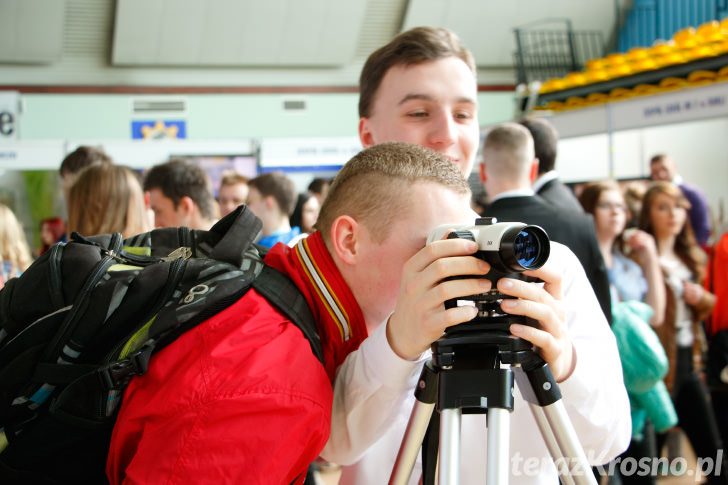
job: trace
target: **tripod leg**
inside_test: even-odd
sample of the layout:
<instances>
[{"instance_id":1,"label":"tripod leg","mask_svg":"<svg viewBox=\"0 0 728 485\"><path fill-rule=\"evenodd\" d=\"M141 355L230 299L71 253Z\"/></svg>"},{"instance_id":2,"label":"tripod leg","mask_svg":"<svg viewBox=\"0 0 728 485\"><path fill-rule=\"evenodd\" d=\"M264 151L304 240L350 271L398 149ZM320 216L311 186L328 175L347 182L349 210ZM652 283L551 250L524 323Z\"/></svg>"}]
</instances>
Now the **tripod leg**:
<instances>
[{"instance_id":1,"label":"tripod leg","mask_svg":"<svg viewBox=\"0 0 728 485\"><path fill-rule=\"evenodd\" d=\"M574 480L570 474L565 469L565 458L560 448L542 408L535 404L529 402L529 406L541 433L550 455L556 465L560 480L565 485L575 485Z\"/></svg>"},{"instance_id":2,"label":"tripod leg","mask_svg":"<svg viewBox=\"0 0 728 485\"><path fill-rule=\"evenodd\" d=\"M509 470L510 446L509 440L510 426L510 410L501 408L488 408L487 415L487 424L488 428L487 439L487 461L486 484L491 485L508 484L510 475Z\"/></svg>"},{"instance_id":3,"label":"tripod leg","mask_svg":"<svg viewBox=\"0 0 728 485\"><path fill-rule=\"evenodd\" d=\"M404 485L408 482L415 464L418 452L422 444L427 428L430 419L435 406L434 402L432 403L424 403L416 401L406 429L402 444L399 450L398 454L390 479L390 485Z\"/></svg>"},{"instance_id":4,"label":"tripod leg","mask_svg":"<svg viewBox=\"0 0 728 485\"><path fill-rule=\"evenodd\" d=\"M564 483L573 483L577 485L597 485L596 479L592 471L585 454L579 443L578 437L569 419L562 402L558 401L541 408L529 403L550 451L552 446L546 436L549 435L557 448L556 453L552 455L562 480L565 480L565 475L569 475ZM542 427L542 422L547 428L547 432ZM537 414L542 414L540 419Z\"/></svg>"},{"instance_id":5,"label":"tripod leg","mask_svg":"<svg viewBox=\"0 0 728 485\"><path fill-rule=\"evenodd\" d=\"M457 485L459 481L460 438L461 432L460 428L462 412L460 408L454 408L450 409L441 409L441 416L440 440L439 455L440 459L438 471L438 485Z\"/></svg>"}]
</instances>

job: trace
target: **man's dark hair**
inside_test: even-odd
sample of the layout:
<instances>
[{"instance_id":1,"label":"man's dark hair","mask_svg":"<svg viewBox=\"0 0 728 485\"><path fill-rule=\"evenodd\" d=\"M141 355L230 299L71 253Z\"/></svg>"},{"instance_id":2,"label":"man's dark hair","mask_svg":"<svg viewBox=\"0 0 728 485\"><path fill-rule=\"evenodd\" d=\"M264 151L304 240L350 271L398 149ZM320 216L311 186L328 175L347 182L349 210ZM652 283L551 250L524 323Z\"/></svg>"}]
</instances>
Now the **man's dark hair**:
<instances>
[{"instance_id":1,"label":"man's dark hair","mask_svg":"<svg viewBox=\"0 0 728 485\"><path fill-rule=\"evenodd\" d=\"M96 164L112 164L113 160L101 148L88 146L80 146L66 156L61 163L59 170L62 177L70 174L75 174L87 167Z\"/></svg>"},{"instance_id":2,"label":"man's dark hair","mask_svg":"<svg viewBox=\"0 0 728 485\"><path fill-rule=\"evenodd\" d=\"M318 194L322 194L324 190L331 184L331 180L327 178L317 177L312 180L306 189L311 193Z\"/></svg>"},{"instance_id":3,"label":"man's dark hair","mask_svg":"<svg viewBox=\"0 0 728 485\"><path fill-rule=\"evenodd\" d=\"M530 131L534 141L535 155L539 160L538 174L542 174L554 170L557 153L558 134L555 128L547 121L541 118L526 118L518 122Z\"/></svg>"},{"instance_id":4,"label":"man's dark hair","mask_svg":"<svg viewBox=\"0 0 728 485\"><path fill-rule=\"evenodd\" d=\"M432 27L417 27L401 33L392 39L389 43L373 52L368 58L361 71L359 85L360 90L359 109L359 117L370 117L372 105L377 91L385 74L392 66L399 65L409 66L450 57L457 57L466 63L475 77L477 72L474 59L471 52L462 45L458 36L446 28Z\"/></svg>"},{"instance_id":5,"label":"man's dark hair","mask_svg":"<svg viewBox=\"0 0 728 485\"><path fill-rule=\"evenodd\" d=\"M184 196L190 197L197 205L203 217L210 219L216 219L215 202L210 177L201 167L185 159L173 159L168 162L152 167L145 176L143 188L148 191L154 188L160 189L164 196L170 199L176 208Z\"/></svg>"},{"instance_id":6,"label":"man's dark hair","mask_svg":"<svg viewBox=\"0 0 728 485\"><path fill-rule=\"evenodd\" d=\"M277 203L281 211L290 217L294 211L297 199L297 194L296 187L293 181L282 172L278 171L273 171L262 174L250 180L248 186L256 189L264 197L273 196Z\"/></svg>"}]
</instances>

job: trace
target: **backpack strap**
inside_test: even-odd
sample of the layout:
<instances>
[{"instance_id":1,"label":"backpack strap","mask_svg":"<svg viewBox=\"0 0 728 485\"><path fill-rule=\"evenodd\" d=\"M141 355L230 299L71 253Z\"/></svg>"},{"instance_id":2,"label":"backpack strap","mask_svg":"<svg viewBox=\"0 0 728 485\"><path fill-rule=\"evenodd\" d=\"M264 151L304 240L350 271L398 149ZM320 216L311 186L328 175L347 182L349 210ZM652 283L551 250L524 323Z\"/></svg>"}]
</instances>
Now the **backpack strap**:
<instances>
[{"instance_id":1,"label":"backpack strap","mask_svg":"<svg viewBox=\"0 0 728 485\"><path fill-rule=\"evenodd\" d=\"M305 298L291 280L282 273L270 266L266 265L253 283L254 288L294 322L309 341L312 350L315 356L323 363L323 351L315 320Z\"/></svg>"},{"instance_id":2,"label":"backpack strap","mask_svg":"<svg viewBox=\"0 0 728 485\"><path fill-rule=\"evenodd\" d=\"M228 262L240 268L243 261L245 252L257 237L262 227L262 223L247 206L241 205L231 213L227 215L217 222L209 231L220 235L220 239L215 245L209 256L210 258Z\"/></svg>"}]
</instances>

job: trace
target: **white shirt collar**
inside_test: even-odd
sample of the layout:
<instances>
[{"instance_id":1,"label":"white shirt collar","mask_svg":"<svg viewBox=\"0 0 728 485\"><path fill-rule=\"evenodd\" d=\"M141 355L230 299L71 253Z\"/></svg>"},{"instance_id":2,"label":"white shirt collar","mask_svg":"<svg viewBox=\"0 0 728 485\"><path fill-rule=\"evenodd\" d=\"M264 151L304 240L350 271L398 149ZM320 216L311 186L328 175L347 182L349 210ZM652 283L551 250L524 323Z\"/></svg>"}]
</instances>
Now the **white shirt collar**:
<instances>
[{"instance_id":1,"label":"white shirt collar","mask_svg":"<svg viewBox=\"0 0 728 485\"><path fill-rule=\"evenodd\" d=\"M545 173L538 177L536 181L532 185L534 192L538 192L546 183L558 178L558 174L556 170L552 170Z\"/></svg>"},{"instance_id":2,"label":"white shirt collar","mask_svg":"<svg viewBox=\"0 0 728 485\"><path fill-rule=\"evenodd\" d=\"M536 194L532 188L524 188L522 189L517 189L505 191L494 196L490 199L490 203L500 199L515 197L528 196L533 196Z\"/></svg>"}]
</instances>

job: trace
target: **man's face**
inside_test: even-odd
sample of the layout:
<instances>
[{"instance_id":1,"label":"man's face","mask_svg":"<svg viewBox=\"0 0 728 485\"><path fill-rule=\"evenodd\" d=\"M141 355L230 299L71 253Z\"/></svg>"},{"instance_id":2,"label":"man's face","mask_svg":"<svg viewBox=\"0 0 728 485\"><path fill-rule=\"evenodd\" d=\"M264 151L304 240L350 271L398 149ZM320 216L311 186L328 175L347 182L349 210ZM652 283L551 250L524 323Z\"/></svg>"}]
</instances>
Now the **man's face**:
<instances>
[{"instance_id":1,"label":"man's face","mask_svg":"<svg viewBox=\"0 0 728 485\"><path fill-rule=\"evenodd\" d=\"M149 192L150 207L154 213L154 223L156 228L167 227L175 227L188 225L181 203L176 209L171 199L165 196L160 188L151 188Z\"/></svg>"},{"instance_id":2,"label":"man's face","mask_svg":"<svg viewBox=\"0 0 728 485\"><path fill-rule=\"evenodd\" d=\"M674 178L675 172L674 165L669 157L664 157L650 163L651 179L657 181L670 181Z\"/></svg>"},{"instance_id":3,"label":"man's face","mask_svg":"<svg viewBox=\"0 0 728 485\"><path fill-rule=\"evenodd\" d=\"M395 65L386 72L376 93L372 105L371 116L360 120L359 131L361 142L365 148L381 142L396 141L415 143L438 151L456 163L466 177L470 175L479 143L479 127L477 117L477 86L473 73L463 61L455 57L451 57L409 66Z\"/></svg>"},{"instance_id":4,"label":"man's face","mask_svg":"<svg viewBox=\"0 0 728 485\"><path fill-rule=\"evenodd\" d=\"M470 195L458 195L451 190L433 182L417 182L411 188L408 196L409 206L393 224L387 238L382 242L376 242L367 228L363 229L362 242L359 246L362 258L357 261L356 274L349 283L354 289L357 300L364 313L368 326L381 324L394 311L401 284L403 266L417 252L424 247L429 233L437 226L443 224L470 224L474 223L469 203Z\"/></svg>"},{"instance_id":5,"label":"man's face","mask_svg":"<svg viewBox=\"0 0 728 485\"><path fill-rule=\"evenodd\" d=\"M264 196L259 192L257 188L253 187L249 187L247 196L246 200L246 204L250 210L252 210L257 217L261 218L267 213Z\"/></svg>"},{"instance_id":6,"label":"man's face","mask_svg":"<svg viewBox=\"0 0 728 485\"><path fill-rule=\"evenodd\" d=\"M248 188L247 184L241 183L221 186L218 193L218 200L220 208L221 217L226 215L234 210L240 205L246 202L248 195Z\"/></svg>"}]
</instances>

